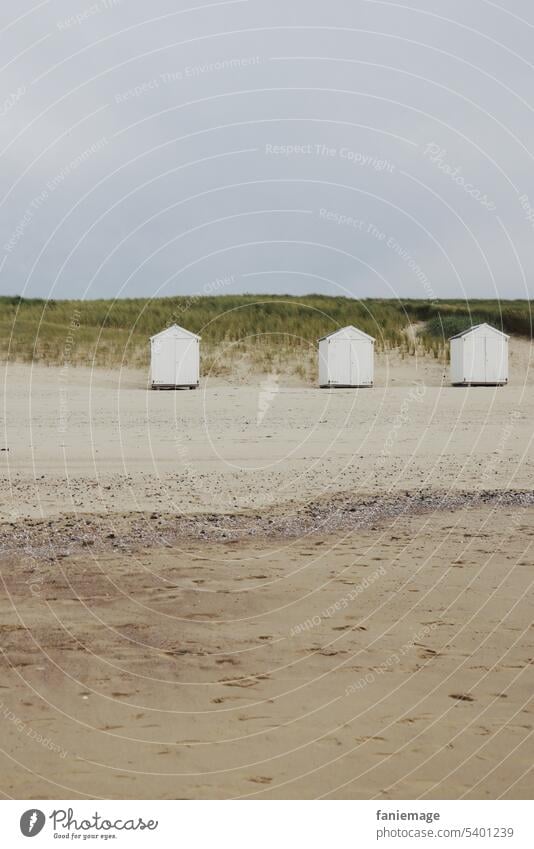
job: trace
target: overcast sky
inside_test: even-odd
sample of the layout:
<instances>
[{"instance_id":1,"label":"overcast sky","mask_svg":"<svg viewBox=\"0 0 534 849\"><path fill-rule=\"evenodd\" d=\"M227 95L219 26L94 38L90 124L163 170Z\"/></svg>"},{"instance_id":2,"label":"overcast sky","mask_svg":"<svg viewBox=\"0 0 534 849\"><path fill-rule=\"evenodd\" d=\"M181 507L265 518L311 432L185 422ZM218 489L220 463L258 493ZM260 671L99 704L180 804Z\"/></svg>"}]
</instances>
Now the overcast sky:
<instances>
[{"instance_id":1,"label":"overcast sky","mask_svg":"<svg viewBox=\"0 0 534 849\"><path fill-rule=\"evenodd\" d=\"M205 3L194 0L43 0L3 0L0 13L1 77L0 293L54 298L151 296L210 292L338 293L358 297L532 297L534 257L534 9L528 0L408 0L245 0Z\"/></svg>"}]
</instances>

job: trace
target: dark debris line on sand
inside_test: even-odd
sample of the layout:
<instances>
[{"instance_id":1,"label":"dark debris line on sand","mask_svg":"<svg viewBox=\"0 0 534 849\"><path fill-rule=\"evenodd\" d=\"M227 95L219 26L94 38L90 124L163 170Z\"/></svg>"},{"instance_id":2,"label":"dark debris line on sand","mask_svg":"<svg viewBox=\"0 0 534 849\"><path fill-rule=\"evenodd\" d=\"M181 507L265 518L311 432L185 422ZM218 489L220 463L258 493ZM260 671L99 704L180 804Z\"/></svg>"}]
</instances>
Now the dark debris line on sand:
<instances>
[{"instance_id":1,"label":"dark debris line on sand","mask_svg":"<svg viewBox=\"0 0 534 849\"><path fill-rule=\"evenodd\" d=\"M397 517L484 507L534 507L534 491L492 491L447 493L428 490L423 492L361 498L340 495L284 511L283 506L263 514L253 511L230 514L175 515L166 513L94 514L66 515L53 520L39 520L29 519L0 524L0 556L22 555L53 560L88 550L102 552L124 551L177 545L185 541L201 541L219 543L265 539L293 539L313 534L329 534L370 528Z\"/></svg>"}]
</instances>

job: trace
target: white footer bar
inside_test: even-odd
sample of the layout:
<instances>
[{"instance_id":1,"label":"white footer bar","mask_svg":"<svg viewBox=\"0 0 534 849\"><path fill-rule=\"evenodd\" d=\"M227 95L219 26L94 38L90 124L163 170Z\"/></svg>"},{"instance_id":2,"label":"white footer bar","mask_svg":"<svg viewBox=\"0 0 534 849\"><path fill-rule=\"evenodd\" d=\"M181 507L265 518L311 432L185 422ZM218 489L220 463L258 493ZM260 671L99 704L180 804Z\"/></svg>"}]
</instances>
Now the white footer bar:
<instances>
[{"instance_id":1,"label":"white footer bar","mask_svg":"<svg viewBox=\"0 0 534 849\"><path fill-rule=\"evenodd\" d=\"M39 847L70 845L153 846L222 849L284 849L288 847L301 847L305 849L387 847L427 846L508 847L534 847L531 803L523 801L151 801L15 801L1 801L2 845L8 847L21 845Z\"/></svg>"}]
</instances>

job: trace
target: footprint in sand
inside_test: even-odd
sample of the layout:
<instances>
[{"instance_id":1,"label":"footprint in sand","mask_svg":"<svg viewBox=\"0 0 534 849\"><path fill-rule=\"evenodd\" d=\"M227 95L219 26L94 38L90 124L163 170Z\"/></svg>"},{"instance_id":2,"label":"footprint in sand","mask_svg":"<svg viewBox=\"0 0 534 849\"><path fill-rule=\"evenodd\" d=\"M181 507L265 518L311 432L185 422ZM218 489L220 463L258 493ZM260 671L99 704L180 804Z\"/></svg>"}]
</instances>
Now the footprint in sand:
<instances>
[{"instance_id":1,"label":"footprint in sand","mask_svg":"<svg viewBox=\"0 0 534 849\"><path fill-rule=\"evenodd\" d=\"M418 657L425 659L429 658L438 657L440 653L430 648L426 647L421 649L418 653Z\"/></svg>"}]
</instances>

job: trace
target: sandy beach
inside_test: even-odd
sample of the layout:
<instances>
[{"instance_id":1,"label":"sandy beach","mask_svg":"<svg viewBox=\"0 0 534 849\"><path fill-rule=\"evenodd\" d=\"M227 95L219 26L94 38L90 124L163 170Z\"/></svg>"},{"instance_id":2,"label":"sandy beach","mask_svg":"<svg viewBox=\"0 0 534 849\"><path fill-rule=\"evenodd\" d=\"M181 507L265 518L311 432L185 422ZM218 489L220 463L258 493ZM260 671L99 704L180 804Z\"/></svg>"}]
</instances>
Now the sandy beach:
<instances>
[{"instance_id":1,"label":"sandy beach","mask_svg":"<svg viewBox=\"0 0 534 849\"><path fill-rule=\"evenodd\" d=\"M443 366L433 360L381 358L374 390L325 392L306 385L286 385L278 375L259 375L257 384L205 380L198 392L146 392L146 374L8 365L3 372L0 531L2 583L0 708L2 793L13 798L529 798L532 755L533 702L532 553L534 518L532 423L534 416L529 344L518 342L512 346L512 384L501 389L452 389Z\"/></svg>"},{"instance_id":2,"label":"sandy beach","mask_svg":"<svg viewBox=\"0 0 534 849\"><path fill-rule=\"evenodd\" d=\"M1 448L0 519L51 517L71 513L167 512L184 515L207 512L232 513L245 509L271 509L282 503L286 512L294 505L345 492L358 496L424 490L485 490L530 489L534 478L532 434L534 380L530 367L531 345L515 339L511 347L511 381L507 387L459 389L449 386L447 368L431 359L381 355L374 390L322 390L303 384L287 385L281 375L255 375L254 383L205 378L197 391L147 392L147 373L8 364L2 368L3 388Z\"/></svg>"}]
</instances>

